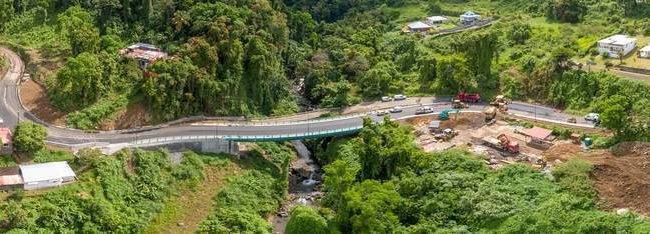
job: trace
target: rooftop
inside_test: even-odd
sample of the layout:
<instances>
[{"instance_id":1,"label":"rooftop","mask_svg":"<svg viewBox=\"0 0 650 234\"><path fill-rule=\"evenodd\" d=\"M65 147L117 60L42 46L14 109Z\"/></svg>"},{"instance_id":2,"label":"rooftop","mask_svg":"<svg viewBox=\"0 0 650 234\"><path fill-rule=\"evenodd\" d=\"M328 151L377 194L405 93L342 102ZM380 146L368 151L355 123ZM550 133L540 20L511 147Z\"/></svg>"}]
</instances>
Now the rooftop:
<instances>
[{"instance_id":1,"label":"rooftop","mask_svg":"<svg viewBox=\"0 0 650 234\"><path fill-rule=\"evenodd\" d=\"M429 127L430 128L439 128L440 126L441 121L434 120L430 122Z\"/></svg>"},{"instance_id":2,"label":"rooftop","mask_svg":"<svg viewBox=\"0 0 650 234\"><path fill-rule=\"evenodd\" d=\"M608 44L619 45L623 46L628 44L631 43L636 42L636 38L630 37L626 35L618 34L617 34L601 40L600 39L599 43Z\"/></svg>"},{"instance_id":3,"label":"rooftop","mask_svg":"<svg viewBox=\"0 0 650 234\"><path fill-rule=\"evenodd\" d=\"M2 142L2 144L11 144L12 142L11 130L7 128L0 128L0 139Z\"/></svg>"},{"instance_id":4,"label":"rooftop","mask_svg":"<svg viewBox=\"0 0 650 234\"><path fill-rule=\"evenodd\" d=\"M120 50L120 54L126 57L146 60L151 61L155 61L169 56L159 48L153 45L144 43L137 43L130 46L125 49Z\"/></svg>"},{"instance_id":5,"label":"rooftop","mask_svg":"<svg viewBox=\"0 0 650 234\"><path fill-rule=\"evenodd\" d=\"M650 45L648 45L640 49L641 52L650 52Z\"/></svg>"},{"instance_id":6,"label":"rooftop","mask_svg":"<svg viewBox=\"0 0 650 234\"><path fill-rule=\"evenodd\" d=\"M431 28L431 26L420 21L416 21L416 22L409 23L408 26L411 29L426 29Z\"/></svg>"},{"instance_id":7,"label":"rooftop","mask_svg":"<svg viewBox=\"0 0 650 234\"><path fill-rule=\"evenodd\" d=\"M443 21L447 20L447 18L443 16L431 16L426 18L428 19L426 20L435 21Z\"/></svg>"},{"instance_id":8,"label":"rooftop","mask_svg":"<svg viewBox=\"0 0 650 234\"><path fill-rule=\"evenodd\" d=\"M23 184L23 181L20 175L3 175L5 176L0 176L0 186L13 185Z\"/></svg>"},{"instance_id":9,"label":"rooftop","mask_svg":"<svg viewBox=\"0 0 650 234\"><path fill-rule=\"evenodd\" d=\"M36 182L41 181L54 180L66 177L74 177L76 176L74 172L70 167L67 162L63 161L59 162L54 162L38 164L26 165L19 165L22 176L25 183Z\"/></svg>"},{"instance_id":10,"label":"rooftop","mask_svg":"<svg viewBox=\"0 0 650 234\"><path fill-rule=\"evenodd\" d=\"M526 129L525 128L524 133L529 136L533 138L539 139L543 139L541 140L548 138L552 133L552 131L547 129L536 127L532 127L534 128Z\"/></svg>"},{"instance_id":11,"label":"rooftop","mask_svg":"<svg viewBox=\"0 0 650 234\"><path fill-rule=\"evenodd\" d=\"M463 14L460 16L479 16L479 15L472 11L468 11Z\"/></svg>"}]
</instances>

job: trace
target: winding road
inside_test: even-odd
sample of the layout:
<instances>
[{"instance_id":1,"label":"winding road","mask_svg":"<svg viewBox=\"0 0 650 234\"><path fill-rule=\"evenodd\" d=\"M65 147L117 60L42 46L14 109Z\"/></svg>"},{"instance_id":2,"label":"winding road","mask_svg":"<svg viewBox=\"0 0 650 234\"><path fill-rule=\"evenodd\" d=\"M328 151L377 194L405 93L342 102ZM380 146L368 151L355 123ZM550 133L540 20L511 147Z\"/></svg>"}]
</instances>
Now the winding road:
<instances>
[{"instance_id":1,"label":"winding road","mask_svg":"<svg viewBox=\"0 0 650 234\"><path fill-rule=\"evenodd\" d=\"M48 132L47 143L73 149L114 146L118 148L160 145L173 142L217 139L235 141L271 141L302 139L345 134L356 132L361 128L364 117L370 117L377 122L384 118L377 116L371 112L342 116L330 119L296 121L279 123L270 121L264 122L230 122L223 124L191 124L168 126L161 126L145 129L134 129L114 131L103 131L90 133L79 130L59 127L43 122L27 111L21 102L19 93L20 79L23 75L24 65L19 56L12 51L5 48L0 48L0 52L10 60L10 68L1 81L0 95L4 98L0 108L0 116L4 121L3 126L13 129L19 121L27 120L44 125ZM514 102L510 106L509 114L525 118L533 118L541 121L561 123L567 125L566 120L571 117L554 109L542 106L518 102ZM406 101L392 103L392 105L401 105L404 109L401 113L390 114L391 118L402 119L413 117L419 105L406 106ZM439 112L450 107L449 99L441 100L433 98L425 98L429 102L421 104L433 107L435 112ZM462 112L482 111L486 104L475 104ZM579 122L571 125L584 128L592 128L593 126L576 117Z\"/></svg>"}]
</instances>

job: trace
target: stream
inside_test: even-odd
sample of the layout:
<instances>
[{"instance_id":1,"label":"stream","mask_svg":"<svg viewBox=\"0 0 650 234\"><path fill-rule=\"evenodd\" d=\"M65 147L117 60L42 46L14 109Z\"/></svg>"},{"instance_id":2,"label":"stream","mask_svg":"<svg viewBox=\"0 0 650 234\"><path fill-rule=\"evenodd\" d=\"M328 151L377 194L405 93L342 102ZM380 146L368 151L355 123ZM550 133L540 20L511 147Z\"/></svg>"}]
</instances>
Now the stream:
<instances>
[{"instance_id":1,"label":"stream","mask_svg":"<svg viewBox=\"0 0 650 234\"><path fill-rule=\"evenodd\" d=\"M282 234L290 217L289 214L292 208L297 205L316 206L316 200L320 198L323 194L320 190L321 189L322 173L320 166L312 160L312 154L301 141L292 141L291 143L297 152L299 157L291 163L291 168L289 180L289 194L288 199L283 206L279 208L275 215L270 219L275 233Z\"/></svg>"}]
</instances>

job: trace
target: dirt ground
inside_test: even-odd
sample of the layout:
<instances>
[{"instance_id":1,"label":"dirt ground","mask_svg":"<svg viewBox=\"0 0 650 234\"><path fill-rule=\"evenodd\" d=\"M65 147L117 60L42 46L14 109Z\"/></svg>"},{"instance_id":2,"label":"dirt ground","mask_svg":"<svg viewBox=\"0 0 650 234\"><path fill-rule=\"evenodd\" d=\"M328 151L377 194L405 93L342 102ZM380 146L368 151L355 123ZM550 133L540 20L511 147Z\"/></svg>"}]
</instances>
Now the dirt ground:
<instances>
[{"instance_id":1,"label":"dirt ground","mask_svg":"<svg viewBox=\"0 0 650 234\"><path fill-rule=\"evenodd\" d=\"M591 176L592 180L601 200L601 206L605 209L613 209L628 208L646 216L650 216L650 142L625 142L614 147L610 150L606 149L600 150L592 150L584 152L576 145L572 144L564 144L550 149L545 156L550 160L556 160L565 161L572 157L579 157L593 164L594 170Z\"/></svg>"},{"instance_id":2,"label":"dirt ground","mask_svg":"<svg viewBox=\"0 0 650 234\"><path fill-rule=\"evenodd\" d=\"M552 140L553 145L547 149L526 145L527 138L517 132L518 128L501 121L489 126L484 126L482 115L463 114L456 119L452 116L450 120L441 122L441 128L452 128L459 131L459 135L448 141L437 141L428 131L428 125L431 120L438 119L434 116L424 116L405 121L414 127L419 145L427 152L434 152L456 147L465 148L481 156L490 168L497 169L508 164L519 162L527 163L540 170L546 166L564 162L574 157L579 157L593 164L594 168L591 177L600 199L600 204L603 209L608 210L627 208L645 216L650 216L650 163L650 142L629 142L623 143L611 149L603 149L583 151L579 145L567 140ZM481 144L481 138L488 136L494 137L502 133L509 135L510 139L519 142L521 154L517 155L509 155Z\"/></svg>"},{"instance_id":3,"label":"dirt ground","mask_svg":"<svg viewBox=\"0 0 650 234\"><path fill-rule=\"evenodd\" d=\"M143 103L139 102L127 105L127 109L117 114L116 120L109 120L102 124L101 130L106 130L125 129L134 128L142 126L146 126L152 122L152 118L148 109Z\"/></svg>"},{"instance_id":4,"label":"dirt ground","mask_svg":"<svg viewBox=\"0 0 650 234\"><path fill-rule=\"evenodd\" d=\"M28 110L42 120L59 126L65 126L66 122L65 118L66 114L60 111L56 107L52 106L46 92L45 88L30 79L22 83L20 93L21 99L23 103L27 110Z\"/></svg>"},{"instance_id":5,"label":"dirt ground","mask_svg":"<svg viewBox=\"0 0 650 234\"><path fill-rule=\"evenodd\" d=\"M443 129L450 128L458 131L458 135L448 141L437 141L434 136L428 132L428 125L431 120L437 119L437 116L424 116L405 121L415 127L418 142L425 152L431 152L440 151L451 148L465 148L481 156L491 168L497 169L507 164L518 162L529 163L534 167L540 169L542 168L541 156L542 150L526 145L528 139L523 135L516 133L517 127L509 125L505 122L499 121L492 125L485 125L483 114L469 113L465 113L461 115L452 114L449 120L441 121L440 128ZM483 145L482 138L487 137L496 137L502 133L506 134L511 140L519 143L521 154L515 155L505 152Z\"/></svg>"}]
</instances>

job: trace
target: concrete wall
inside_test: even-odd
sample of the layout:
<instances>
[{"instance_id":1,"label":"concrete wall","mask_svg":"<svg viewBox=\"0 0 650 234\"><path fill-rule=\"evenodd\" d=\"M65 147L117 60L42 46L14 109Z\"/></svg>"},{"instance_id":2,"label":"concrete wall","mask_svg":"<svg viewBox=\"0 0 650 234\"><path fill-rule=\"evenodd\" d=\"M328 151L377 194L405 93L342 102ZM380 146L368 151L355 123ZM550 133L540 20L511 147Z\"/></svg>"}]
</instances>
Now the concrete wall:
<instances>
[{"instance_id":1,"label":"concrete wall","mask_svg":"<svg viewBox=\"0 0 650 234\"><path fill-rule=\"evenodd\" d=\"M134 146L130 146L127 148L139 148L147 150L154 150L163 148L168 150L170 152L181 152L189 150L202 152L209 153L224 153L236 155L239 154L239 150L238 143L236 142L217 139L217 140L212 139L196 142L186 142L174 143L151 146L140 147Z\"/></svg>"}]
</instances>

